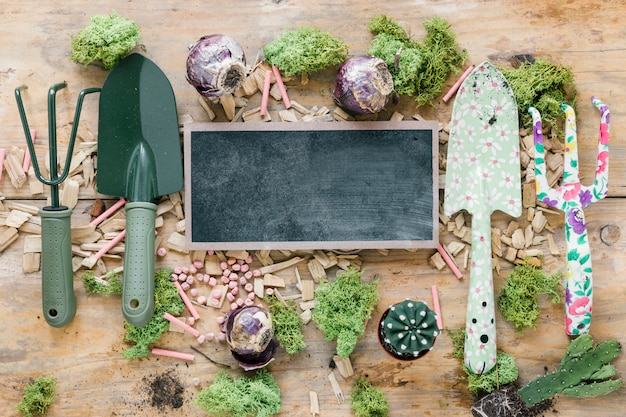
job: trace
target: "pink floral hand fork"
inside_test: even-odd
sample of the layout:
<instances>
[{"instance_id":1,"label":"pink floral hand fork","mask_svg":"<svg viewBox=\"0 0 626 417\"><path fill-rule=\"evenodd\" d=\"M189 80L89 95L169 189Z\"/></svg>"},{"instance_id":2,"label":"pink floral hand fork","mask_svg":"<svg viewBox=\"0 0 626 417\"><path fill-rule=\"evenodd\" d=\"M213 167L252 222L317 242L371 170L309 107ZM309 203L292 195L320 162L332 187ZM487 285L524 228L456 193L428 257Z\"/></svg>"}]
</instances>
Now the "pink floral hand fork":
<instances>
[{"instance_id":1,"label":"pink floral hand fork","mask_svg":"<svg viewBox=\"0 0 626 417\"><path fill-rule=\"evenodd\" d=\"M551 189L547 181L545 154L542 130L541 117L537 109L530 107L529 111L533 118L535 157L536 194L539 201L547 205L564 211L567 256L565 309L566 331L567 335L577 335L589 332L592 309L592 264L586 225L583 210L588 205L605 197L608 192L609 132L610 113L608 107L597 98L592 97L592 103L600 112L601 117L595 180L592 186L587 187L580 184L579 174L575 112L568 104L561 105L566 114L564 153L564 170L562 186Z\"/></svg>"}]
</instances>

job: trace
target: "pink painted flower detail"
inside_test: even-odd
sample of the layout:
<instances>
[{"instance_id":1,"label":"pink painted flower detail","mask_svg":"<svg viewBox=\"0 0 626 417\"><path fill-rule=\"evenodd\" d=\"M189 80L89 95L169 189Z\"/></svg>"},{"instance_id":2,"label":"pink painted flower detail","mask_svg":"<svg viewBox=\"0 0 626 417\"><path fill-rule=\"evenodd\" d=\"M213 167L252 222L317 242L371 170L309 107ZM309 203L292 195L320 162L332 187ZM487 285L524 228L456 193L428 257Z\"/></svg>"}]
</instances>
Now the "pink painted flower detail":
<instances>
[{"instance_id":1,"label":"pink painted flower detail","mask_svg":"<svg viewBox=\"0 0 626 417\"><path fill-rule=\"evenodd\" d=\"M564 184L563 186L565 189L565 193L564 191L563 197L565 201L571 201L577 198L581 186L580 182L578 182L574 183Z\"/></svg>"},{"instance_id":2,"label":"pink painted flower detail","mask_svg":"<svg viewBox=\"0 0 626 417\"><path fill-rule=\"evenodd\" d=\"M598 160L597 168L596 173L599 174L604 173L606 170L608 165L608 161L609 155L608 151L604 151L599 153L597 158Z\"/></svg>"},{"instance_id":3,"label":"pink painted flower detail","mask_svg":"<svg viewBox=\"0 0 626 417\"><path fill-rule=\"evenodd\" d=\"M584 315L592 311L591 301L589 297L584 296L578 298L573 301L573 303L568 306L568 311L570 315L578 316L579 315Z\"/></svg>"}]
</instances>

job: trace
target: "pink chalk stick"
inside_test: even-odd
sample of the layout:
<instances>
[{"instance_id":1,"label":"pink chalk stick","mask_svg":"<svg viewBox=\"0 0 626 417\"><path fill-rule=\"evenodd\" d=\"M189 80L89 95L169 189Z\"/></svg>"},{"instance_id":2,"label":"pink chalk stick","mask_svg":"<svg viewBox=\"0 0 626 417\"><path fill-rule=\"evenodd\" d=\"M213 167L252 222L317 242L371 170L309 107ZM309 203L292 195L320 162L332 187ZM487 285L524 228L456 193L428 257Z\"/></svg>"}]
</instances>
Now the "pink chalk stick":
<instances>
[{"instance_id":1,"label":"pink chalk stick","mask_svg":"<svg viewBox=\"0 0 626 417\"><path fill-rule=\"evenodd\" d=\"M263 92L262 93L262 100L261 104L260 115L263 116L267 113L267 107L269 96L270 87L271 81L271 77L272 71L268 70L267 70L265 75Z\"/></svg>"},{"instance_id":2,"label":"pink chalk stick","mask_svg":"<svg viewBox=\"0 0 626 417\"><path fill-rule=\"evenodd\" d=\"M98 251L95 256L98 260L125 237L126 230L124 230L121 232L116 236L104 247Z\"/></svg>"},{"instance_id":3,"label":"pink chalk stick","mask_svg":"<svg viewBox=\"0 0 626 417\"><path fill-rule=\"evenodd\" d=\"M444 330L443 329L443 324L440 305L438 290L436 285L432 285L431 288L432 295L433 301L433 306L434 310L437 315L437 324L440 331Z\"/></svg>"},{"instance_id":4,"label":"pink chalk stick","mask_svg":"<svg viewBox=\"0 0 626 417\"><path fill-rule=\"evenodd\" d=\"M173 324L177 326L191 334L195 337L197 338L199 336L200 332L168 313L167 312L162 316Z\"/></svg>"},{"instance_id":5,"label":"pink chalk stick","mask_svg":"<svg viewBox=\"0 0 626 417\"><path fill-rule=\"evenodd\" d=\"M27 150L24 155L23 164L22 168L25 173L29 173L28 172L30 166L31 160L30 152ZM36 135L36 129L31 129L30 131L33 144L35 143Z\"/></svg>"},{"instance_id":6,"label":"pink chalk stick","mask_svg":"<svg viewBox=\"0 0 626 417\"><path fill-rule=\"evenodd\" d=\"M454 95L462 83L473 70L475 67L475 65L470 65L462 75L455 83L443 98L443 100L446 104L448 102L450 98Z\"/></svg>"},{"instance_id":7,"label":"pink chalk stick","mask_svg":"<svg viewBox=\"0 0 626 417\"><path fill-rule=\"evenodd\" d=\"M0 149L0 180L2 177L3 167L6 151L5 149Z\"/></svg>"},{"instance_id":8,"label":"pink chalk stick","mask_svg":"<svg viewBox=\"0 0 626 417\"><path fill-rule=\"evenodd\" d=\"M289 98L287 94L286 89L282 80L279 69L274 65L272 68L274 74L280 91L283 102L286 108L288 109L292 106L291 105Z\"/></svg>"},{"instance_id":9,"label":"pink chalk stick","mask_svg":"<svg viewBox=\"0 0 626 417\"><path fill-rule=\"evenodd\" d=\"M458 279L462 279L463 277L462 273L460 271L453 260L450 257L443 247L439 243L437 249L440 254L454 274Z\"/></svg>"},{"instance_id":10,"label":"pink chalk stick","mask_svg":"<svg viewBox=\"0 0 626 417\"><path fill-rule=\"evenodd\" d=\"M152 348L151 353L156 355L174 358L189 361L193 361L195 360L195 356L193 354L189 354L185 353L162 349L156 348Z\"/></svg>"},{"instance_id":11,"label":"pink chalk stick","mask_svg":"<svg viewBox=\"0 0 626 417\"><path fill-rule=\"evenodd\" d=\"M194 307L181 285L178 281L175 281L174 284L178 290L179 294L185 305L194 319L197 320L201 317L200 316L197 311Z\"/></svg>"},{"instance_id":12,"label":"pink chalk stick","mask_svg":"<svg viewBox=\"0 0 626 417\"><path fill-rule=\"evenodd\" d=\"M95 219L90 222L90 225L92 225L96 226L106 219L118 209L126 203L126 199L120 198L119 200L103 213Z\"/></svg>"}]
</instances>

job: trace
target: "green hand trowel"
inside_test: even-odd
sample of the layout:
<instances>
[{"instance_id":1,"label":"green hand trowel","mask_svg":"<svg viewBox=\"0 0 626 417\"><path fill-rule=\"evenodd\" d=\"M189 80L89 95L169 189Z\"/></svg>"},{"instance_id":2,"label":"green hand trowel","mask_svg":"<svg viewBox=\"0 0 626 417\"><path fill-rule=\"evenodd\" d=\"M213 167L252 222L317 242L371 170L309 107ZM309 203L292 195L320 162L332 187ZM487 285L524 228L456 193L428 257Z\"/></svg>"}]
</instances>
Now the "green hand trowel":
<instances>
[{"instance_id":1,"label":"green hand trowel","mask_svg":"<svg viewBox=\"0 0 626 417\"><path fill-rule=\"evenodd\" d=\"M472 215L472 254L466 324L465 353L464 363L476 374L486 373L496 365L496 336L494 298L491 259L491 234L490 215L496 209L515 217L521 216L521 198L518 114L516 100L509 84L502 74L488 62L484 62L475 68L463 82L457 94L453 108L447 160L444 210L447 216L464 209Z\"/></svg>"},{"instance_id":2,"label":"green hand trowel","mask_svg":"<svg viewBox=\"0 0 626 417\"><path fill-rule=\"evenodd\" d=\"M154 257L156 205L151 201L159 196L179 191L183 185L182 162L175 97L170 82L158 66L144 56L135 53L128 56L114 67L107 77L101 90L99 111L97 188L100 193L126 198L126 226L122 304L123 315L129 323L138 327L144 326L151 318L154 312Z\"/></svg>"}]
</instances>

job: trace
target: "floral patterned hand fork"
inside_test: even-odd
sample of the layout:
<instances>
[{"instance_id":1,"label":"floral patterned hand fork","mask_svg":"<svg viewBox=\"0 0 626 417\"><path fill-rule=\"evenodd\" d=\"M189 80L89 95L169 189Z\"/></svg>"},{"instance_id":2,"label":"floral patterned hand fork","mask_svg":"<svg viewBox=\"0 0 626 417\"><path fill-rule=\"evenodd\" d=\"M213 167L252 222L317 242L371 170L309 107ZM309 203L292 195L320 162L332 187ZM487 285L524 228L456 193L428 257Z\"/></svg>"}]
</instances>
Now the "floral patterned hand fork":
<instances>
[{"instance_id":1,"label":"floral patterned hand fork","mask_svg":"<svg viewBox=\"0 0 626 417\"><path fill-rule=\"evenodd\" d=\"M589 332L592 309L592 264L586 225L583 210L588 205L605 197L608 192L608 181L609 131L610 114L607 106L597 98L592 97L592 102L600 112L601 116L595 181L591 187L581 186L579 175L575 112L568 104L561 105L566 114L565 131L563 184L556 188L550 188L546 176L546 166L541 117L537 109L530 107L529 111L533 118L535 153L536 192L538 200L550 206L564 211L567 255L566 282L566 333L571 336Z\"/></svg>"}]
</instances>

